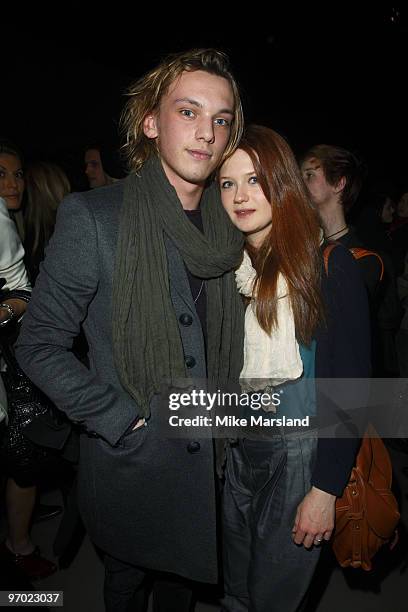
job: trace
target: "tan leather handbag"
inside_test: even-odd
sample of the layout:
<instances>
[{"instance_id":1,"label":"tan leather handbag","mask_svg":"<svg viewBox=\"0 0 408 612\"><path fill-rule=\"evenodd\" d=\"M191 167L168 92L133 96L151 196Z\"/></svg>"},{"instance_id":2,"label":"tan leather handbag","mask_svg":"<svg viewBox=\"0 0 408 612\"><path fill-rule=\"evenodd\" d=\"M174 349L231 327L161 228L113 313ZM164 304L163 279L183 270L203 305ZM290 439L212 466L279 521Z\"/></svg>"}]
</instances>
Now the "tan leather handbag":
<instances>
[{"instance_id":1,"label":"tan leather handbag","mask_svg":"<svg viewBox=\"0 0 408 612\"><path fill-rule=\"evenodd\" d=\"M333 549L339 564L343 567L361 568L368 571L372 569L372 560L377 551L392 538L400 517L397 500L391 490L392 478L392 470L390 458L387 449L372 427L369 427L363 439L362 444L356 459L356 463L342 497L336 500L336 524L333 539Z\"/></svg>"}]
</instances>

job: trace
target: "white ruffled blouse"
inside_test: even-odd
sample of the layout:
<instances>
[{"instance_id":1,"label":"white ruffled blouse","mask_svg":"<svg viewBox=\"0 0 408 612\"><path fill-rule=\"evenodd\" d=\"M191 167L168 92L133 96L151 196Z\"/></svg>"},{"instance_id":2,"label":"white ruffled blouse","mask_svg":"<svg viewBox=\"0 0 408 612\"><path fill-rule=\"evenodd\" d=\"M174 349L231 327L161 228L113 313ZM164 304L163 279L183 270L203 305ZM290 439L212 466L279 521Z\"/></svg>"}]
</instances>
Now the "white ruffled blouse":
<instances>
[{"instance_id":1,"label":"white ruffled blouse","mask_svg":"<svg viewBox=\"0 0 408 612\"><path fill-rule=\"evenodd\" d=\"M289 300L286 280L281 273L278 277L277 288L278 299L277 312L277 325L269 335L261 328L255 315L256 297L252 294L257 271L253 268L248 252L244 251L243 262L235 274L239 292L251 299L245 314L244 365L240 375L241 385L244 389L255 391L261 390L268 386L275 386L287 381L299 378L303 372L303 367L298 344L296 339L293 312Z\"/></svg>"}]
</instances>

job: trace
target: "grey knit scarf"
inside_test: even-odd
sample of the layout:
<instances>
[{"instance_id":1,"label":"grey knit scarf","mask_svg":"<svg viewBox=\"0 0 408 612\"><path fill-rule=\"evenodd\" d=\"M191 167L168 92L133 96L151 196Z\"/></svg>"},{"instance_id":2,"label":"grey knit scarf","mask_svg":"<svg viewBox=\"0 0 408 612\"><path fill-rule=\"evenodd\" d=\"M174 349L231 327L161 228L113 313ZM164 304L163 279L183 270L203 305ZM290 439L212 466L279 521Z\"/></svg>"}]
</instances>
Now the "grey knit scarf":
<instances>
[{"instance_id":1,"label":"grey knit scarf","mask_svg":"<svg viewBox=\"0 0 408 612\"><path fill-rule=\"evenodd\" d=\"M239 265L242 257L243 239L241 234L233 227L221 205L217 186L213 184L204 190L200 205L203 221L204 235L191 223L185 214L176 192L167 179L159 159L154 156L147 161L139 173L129 175L126 181L118 238L113 287L113 341L115 365L122 385L137 403L139 416L148 416L150 402L153 395L160 392L162 382L188 379L178 325L170 294L164 233L174 242L191 274L206 279L207 309L207 355L208 377L215 384L224 380L238 378L242 367L244 320L243 306L236 288L234 274L231 270Z\"/></svg>"}]
</instances>

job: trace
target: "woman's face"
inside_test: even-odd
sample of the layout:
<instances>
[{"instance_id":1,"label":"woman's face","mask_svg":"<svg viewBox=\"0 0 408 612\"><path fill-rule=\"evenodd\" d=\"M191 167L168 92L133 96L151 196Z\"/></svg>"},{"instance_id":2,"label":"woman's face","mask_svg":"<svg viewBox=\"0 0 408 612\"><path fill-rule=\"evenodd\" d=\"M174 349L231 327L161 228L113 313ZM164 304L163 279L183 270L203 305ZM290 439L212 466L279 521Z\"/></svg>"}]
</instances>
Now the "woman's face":
<instances>
[{"instance_id":1,"label":"woman's face","mask_svg":"<svg viewBox=\"0 0 408 612\"><path fill-rule=\"evenodd\" d=\"M237 149L235 153L223 163L219 173L219 181L222 203L233 224L245 234L249 243L256 248L260 247L271 230L272 220L272 209L258 182L251 159L248 154L241 149Z\"/></svg>"},{"instance_id":2,"label":"woman's face","mask_svg":"<svg viewBox=\"0 0 408 612\"><path fill-rule=\"evenodd\" d=\"M25 186L21 161L18 157L12 154L4 153L0 153L0 195L6 202L7 208L10 210L18 210L21 206L24 189Z\"/></svg>"}]
</instances>

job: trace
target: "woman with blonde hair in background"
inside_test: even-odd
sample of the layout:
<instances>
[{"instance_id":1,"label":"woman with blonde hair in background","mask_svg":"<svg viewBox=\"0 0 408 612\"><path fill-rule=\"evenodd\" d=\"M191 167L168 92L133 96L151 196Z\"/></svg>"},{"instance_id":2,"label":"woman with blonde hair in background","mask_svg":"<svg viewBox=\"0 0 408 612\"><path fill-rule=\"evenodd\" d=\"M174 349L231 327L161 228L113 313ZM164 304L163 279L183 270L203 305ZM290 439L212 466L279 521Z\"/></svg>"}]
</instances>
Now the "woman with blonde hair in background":
<instances>
[{"instance_id":1,"label":"woman with blonde hair in background","mask_svg":"<svg viewBox=\"0 0 408 612\"><path fill-rule=\"evenodd\" d=\"M55 224L57 207L63 199L71 190L70 183L64 171L56 164L42 161L31 163L26 172L26 181L27 203L25 214L25 237L26 265L33 285L39 271L39 265L44 257L44 251L53 232Z\"/></svg>"}]
</instances>

